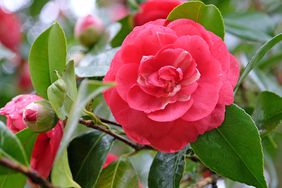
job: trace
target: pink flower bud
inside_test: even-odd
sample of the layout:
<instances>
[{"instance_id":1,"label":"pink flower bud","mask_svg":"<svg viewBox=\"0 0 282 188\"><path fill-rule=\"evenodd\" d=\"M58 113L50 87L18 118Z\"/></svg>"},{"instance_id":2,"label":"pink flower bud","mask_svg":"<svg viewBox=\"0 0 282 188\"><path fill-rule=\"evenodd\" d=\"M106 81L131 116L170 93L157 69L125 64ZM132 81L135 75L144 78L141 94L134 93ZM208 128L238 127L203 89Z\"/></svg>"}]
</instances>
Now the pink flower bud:
<instances>
[{"instance_id":1,"label":"pink flower bud","mask_svg":"<svg viewBox=\"0 0 282 188\"><path fill-rule=\"evenodd\" d=\"M44 100L41 100L33 102L26 106L23 112L23 120L26 125L27 126L32 130L36 132L45 132L51 129L56 125L57 121L56 115L48 101Z\"/></svg>"},{"instance_id":2,"label":"pink flower bud","mask_svg":"<svg viewBox=\"0 0 282 188\"><path fill-rule=\"evenodd\" d=\"M75 26L75 34L76 38L78 38L81 44L87 47L91 47L92 46L96 43L103 33L105 29L103 24L101 20L96 17L92 16L93 15L89 15L87 16L82 18L78 20Z\"/></svg>"},{"instance_id":3,"label":"pink flower bud","mask_svg":"<svg viewBox=\"0 0 282 188\"><path fill-rule=\"evenodd\" d=\"M46 178L49 176L53 163L63 135L63 121L58 121L56 126L52 129L50 131L39 134L34 146L30 163L31 168L37 171L41 175ZM28 94L24 95L20 95L15 97L2 108L0 110L0 115L6 116L7 120L6 124L9 129L15 133L16 133L26 128L26 124L23 120L23 111L26 107L28 105L33 102L42 100L42 98L36 95ZM29 119L33 120L34 115L30 115Z\"/></svg>"}]
</instances>

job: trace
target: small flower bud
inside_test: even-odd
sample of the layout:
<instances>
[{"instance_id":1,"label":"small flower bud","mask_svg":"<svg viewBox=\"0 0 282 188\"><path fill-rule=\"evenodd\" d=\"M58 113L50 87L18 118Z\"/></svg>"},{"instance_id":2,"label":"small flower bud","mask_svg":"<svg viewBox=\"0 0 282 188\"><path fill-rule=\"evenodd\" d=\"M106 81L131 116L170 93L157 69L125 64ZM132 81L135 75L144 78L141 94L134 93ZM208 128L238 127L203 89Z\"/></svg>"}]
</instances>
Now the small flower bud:
<instances>
[{"instance_id":1,"label":"small flower bud","mask_svg":"<svg viewBox=\"0 0 282 188\"><path fill-rule=\"evenodd\" d=\"M47 100L40 100L31 103L24 108L23 113L23 120L27 127L36 132L45 132L51 129L56 125L57 121L56 115L51 106Z\"/></svg>"},{"instance_id":2,"label":"small flower bud","mask_svg":"<svg viewBox=\"0 0 282 188\"><path fill-rule=\"evenodd\" d=\"M96 43L103 33L105 29L103 24L101 20L91 15L89 15L80 19L79 19L75 26L75 34L76 38L78 38L81 44L87 47L91 47Z\"/></svg>"}]
</instances>

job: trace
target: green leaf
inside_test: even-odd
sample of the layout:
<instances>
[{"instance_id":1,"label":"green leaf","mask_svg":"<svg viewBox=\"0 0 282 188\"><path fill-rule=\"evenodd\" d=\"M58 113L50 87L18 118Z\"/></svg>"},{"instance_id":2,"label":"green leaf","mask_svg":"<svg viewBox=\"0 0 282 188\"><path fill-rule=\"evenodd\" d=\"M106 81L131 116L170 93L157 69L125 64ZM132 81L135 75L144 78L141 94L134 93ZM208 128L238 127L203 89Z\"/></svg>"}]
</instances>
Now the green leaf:
<instances>
[{"instance_id":1,"label":"green leaf","mask_svg":"<svg viewBox=\"0 0 282 188\"><path fill-rule=\"evenodd\" d=\"M258 188L267 188L263 173L263 155L260 137L257 129L253 121L249 115L236 105L232 105L226 108L225 120L222 125L218 128L206 133L198 138L197 141L191 144L193 150L204 164L209 168L222 176L227 177L233 180L252 185Z\"/></svg>"},{"instance_id":2,"label":"green leaf","mask_svg":"<svg viewBox=\"0 0 282 188\"><path fill-rule=\"evenodd\" d=\"M235 94L238 89L239 86L247 76L251 70L257 67L260 61L269 50L270 50L277 44L282 40L282 33L277 35L268 41L263 44L256 52L254 56L252 57L250 61L245 68L239 80L235 89Z\"/></svg>"},{"instance_id":3,"label":"green leaf","mask_svg":"<svg viewBox=\"0 0 282 188\"><path fill-rule=\"evenodd\" d=\"M30 72L32 83L37 94L47 99L47 89L53 82L57 80L56 70L60 75L65 68L66 60L66 41L64 32L59 24L55 23L45 31L36 39L31 48L29 56L29 60Z\"/></svg>"},{"instance_id":4,"label":"green leaf","mask_svg":"<svg viewBox=\"0 0 282 188\"><path fill-rule=\"evenodd\" d=\"M75 181L79 183L83 188L91 188L95 187L95 185L100 174L108 153L112 145L114 139L110 136L97 131L93 131L82 135L74 139L70 144L68 148L68 154L70 167Z\"/></svg>"},{"instance_id":5,"label":"green leaf","mask_svg":"<svg viewBox=\"0 0 282 188\"><path fill-rule=\"evenodd\" d=\"M51 175L51 178L53 185L63 188L81 188L73 179L73 177L70 170L68 158L67 150L65 150L62 156L62 159L58 161L57 160L53 166L53 167Z\"/></svg>"},{"instance_id":6,"label":"green leaf","mask_svg":"<svg viewBox=\"0 0 282 188\"><path fill-rule=\"evenodd\" d=\"M21 188L25 186L27 179L24 175L17 173L13 173L15 174L1 175L0 178L0 188Z\"/></svg>"},{"instance_id":7,"label":"green leaf","mask_svg":"<svg viewBox=\"0 0 282 188\"><path fill-rule=\"evenodd\" d=\"M178 19L184 18L191 19L198 23L202 25L208 30L212 32L217 35L223 39L224 39L224 24L222 16L219 10L216 6L212 5L205 5L203 2L199 1L189 1L178 6L170 12L170 13L167 18L167 19L172 21Z\"/></svg>"},{"instance_id":8,"label":"green leaf","mask_svg":"<svg viewBox=\"0 0 282 188\"><path fill-rule=\"evenodd\" d=\"M87 104L88 103L94 98L100 94L105 90L113 86L113 84L107 83L103 83L98 81L90 80L83 80L81 84L79 89L78 94L71 108L71 110L69 114L69 118L66 125L64 133L59 150L57 154L56 160L60 160L60 157L70 141L77 127L79 120L84 109Z\"/></svg>"},{"instance_id":9,"label":"green leaf","mask_svg":"<svg viewBox=\"0 0 282 188\"><path fill-rule=\"evenodd\" d=\"M103 170L97 183L96 188L137 188L139 187L137 174L135 170L132 166L129 161L123 158L121 158L117 161L113 162Z\"/></svg>"},{"instance_id":10,"label":"green leaf","mask_svg":"<svg viewBox=\"0 0 282 188\"><path fill-rule=\"evenodd\" d=\"M71 109L71 104L72 106L73 102L77 95L76 79L74 71L74 63L72 60L67 66L65 71L63 74L62 78L60 78L53 83L48 87L47 92L48 98L51 105L54 110L59 118L63 120L67 117Z\"/></svg>"},{"instance_id":11,"label":"green leaf","mask_svg":"<svg viewBox=\"0 0 282 188\"><path fill-rule=\"evenodd\" d=\"M282 98L279 96L271 92L266 91L261 93L260 94L257 101L255 110L252 116L258 127L266 129L271 130L275 128L280 124L281 124L282 118Z\"/></svg>"},{"instance_id":12,"label":"green leaf","mask_svg":"<svg viewBox=\"0 0 282 188\"><path fill-rule=\"evenodd\" d=\"M178 188L180 184L180 181L182 177L185 165L185 156L187 149L187 148L184 149L176 153L163 153L159 152L154 159L150 170L149 175L148 184L150 188Z\"/></svg>"},{"instance_id":13,"label":"green leaf","mask_svg":"<svg viewBox=\"0 0 282 188\"><path fill-rule=\"evenodd\" d=\"M137 172L140 183L142 183L142 185L148 185L148 179L150 168L152 164L154 157L157 152L153 150L151 151L143 150L141 151L140 151L134 155L130 156L130 158L129 159L132 165Z\"/></svg>"},{"instance_id":14,"label":"green leaf","mask_svg":"<svg viewBox=\"0 0 282 188\"><path fill-rule=\"evenodd\" d=\"M3 156L22 164L27 165L28 163L26 157L25 152L20 142L17 138L7 127L7 126L0 122L0 155L4 155ZM3 174L11 173L14 172L4 167L0 166L0 175Z\"/></svg>"},{"instance_id":15,"label":"green leaf","mask_svg":"<svg viewBox=\"0 0 282 188\"><path fill-rule=\"evenodd\" d=\"M65 72L63 74L62 78L65 82L67 87L67 94L71 99L75 99L77 95L77 87L75 71L74 61L73 60L71 61L67 64Z\"/></svg>"},{"instance_id":16,"label":"green leaf","mask_svg":"<svg viewBox=\"0 0 282 188\"><path fill-rule=\"evenodd\" d=\"M114 48L97 55L90 54L84 57L81 61L78 67L76 67L75 71L78 76L81 77L98 77L105 76L105 75L109 69L111 63L114 56L119 49L120 48Z\"/></svg>"},{"instance_id":17,"label":"green leaf","mask_svg":"<svg viewBox=\"0 0 282 188\"><path fill-rule=\"evenodd\" d=\"M112 39L111 44L111 45L113 48L118 47L122 44L123 41L130 32L132 31L133 27L133 16L131 15L129 15L125 17L118 21L120 23L121 27L120 31L116 34L116 36Z\"/></svg>"},{"instance_id":18,"label":"green leaf","mask_svg":"<svg viewBox=\"0 0 282 188\"><path fill-rule=\"evenodd\" d=\"M56 113L56 114L59 118L60 119L64 120L67 117L68 113L68 112L64 105L66 103L66 99L68 101L71 99L67 99L67 87L65 81L62 79L58 79L48 87L47 91L48 99L52 107Z\"/></svg>"},{"instance_id":19,"label":"green leaf","mask_svg":"<svg viewBox=\"0 0 282 188\"><path fill-rule=\"evenodd\" d=\"M259 41L264 42L270 39L274 33L275 25L272 19L266 14L258 12L249 12L245 13L240 13L229 15L224 18L224 22L226 27L227 32L228 32L237 36L243 39L245 39L253 41Z\"/></svg>"},{"instance_id":20,"label":"green leaf","mask_svg":"<svg viewBox=\"0 0 282 188\"><path fill-rule=\"evenodd\" d=\"M50 1L46 0L38 0L40 1L36 0L33 0L33 1L30 7L29 6L30 15L34 17L38 15L41 11L41 10L44 6L44 5Z\"/></svg>"},{"instance_id":21,"label":"green leaf","mask_svg":"<svg viewBox=\"0 0 282 188\"><path fill-rule=\"evenodd\" d=\"M25 151L26 155L28 161L30 161L32 152L34 147L35 142L38 136L38 133L36 133L28 128L25 129L17 133L16 136L21 143Z\"/></svg>"}]
</instances>

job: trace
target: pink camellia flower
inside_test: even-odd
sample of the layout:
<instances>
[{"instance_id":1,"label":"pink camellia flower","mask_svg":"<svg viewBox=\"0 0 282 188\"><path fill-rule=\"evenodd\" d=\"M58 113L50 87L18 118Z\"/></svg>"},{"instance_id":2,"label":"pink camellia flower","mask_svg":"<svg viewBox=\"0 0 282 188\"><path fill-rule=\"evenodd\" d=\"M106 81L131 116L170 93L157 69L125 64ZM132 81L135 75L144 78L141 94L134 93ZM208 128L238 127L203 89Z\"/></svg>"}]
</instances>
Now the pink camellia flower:
<instances>
[{"instance_id":1,"label":"pink camellia flower","mask_svg":"<svg viewBox=\"0 0 282 188\"><path fill-rule=\"evenodd\" d=\"M118 159L119 158L115 155L111 153L110 152L107 156L106 160L103 166L103 168L106 168L109 164Z\"/></svg>"},{"instance_id":2,"label":"pink camellia flower","mask_svg":"<svg viewBox=\"0 0 282 188\"><path fill-rule=\"evenodd\" d=\"M83 45L87 47L91 47L92 46L96 43L103 33L105 29L103 24L101 20L98 18L91 15L90 15L83 17L78 20L75 26L75 36L78 38L82 45Z\"/></svg>"},{"instance_id":3,"label":"pink camellia flower","mask_svg":"<svg viewBox=\"0 0 282 188\"><path fill-rule=\"evenodd\" d=\"M8 48L16 52L18 50L21 40L21 24L19 18L14 14L6 12L0 7L0 43L1 43Z\"/></svg>"},{"instance_id":4,"label":"pink camellia flower","mask_svg":"<svg viewBox=\"0 0 282 188\"><path fill-rule=\"evenodd\" d=\"M105 98L115 118L123 127L128 137L141 144L150 145L159 150L165 152L174 152L179 150L189 143L195 141L199 135L220 126L224 119L225 110L225 106L232 104L234 99L233 90L239 77L239 65L236 59L228 52L227 48L222 39L211 32L207 31L203 26L189 19L180 19L170 22L163 19L159 19L135 28L127 37L124 41L120 49L115 56L109 69L103 81L116 81L117 87L107 90L104 94Z\"/></svg>"},{"instance_id":5,"label":"pink camellia flower","mask_svg":"<svg viewBox=\"0 0 282 188\"><path fill-rule=\"evenodd\" d=\"M142 3L140 7L140 11L134 16L134 22L136 26L139 26L144 24L150 21L153 21L157 19L165 19L168 15L174 8L182 3L181 1L177 0L149 0L146 2Z\"/></svg>"},{"instance_id":6,"label":"pink camellia flower","mask_svg":"<svg viewBox=\"0 0 282 188\"><path fill-rule=\"evenodd\" d=\"M59 146L61 139L63 135L63 123L59 120L57 124L54 128L47 132L39 134L37 139L32 153L31 164L31 168L37 171L42 176L46 178L48 177ZM27 128L23 120L23 111L27 105L33 102L38 101L43 99L41 97L34 95L28 94L26 95L20 95L14 98L1 109L0 110L0 114L7 116L7 125L10 130L15 133L22 130L22 129Z\"/></svg>"}]
</instances>

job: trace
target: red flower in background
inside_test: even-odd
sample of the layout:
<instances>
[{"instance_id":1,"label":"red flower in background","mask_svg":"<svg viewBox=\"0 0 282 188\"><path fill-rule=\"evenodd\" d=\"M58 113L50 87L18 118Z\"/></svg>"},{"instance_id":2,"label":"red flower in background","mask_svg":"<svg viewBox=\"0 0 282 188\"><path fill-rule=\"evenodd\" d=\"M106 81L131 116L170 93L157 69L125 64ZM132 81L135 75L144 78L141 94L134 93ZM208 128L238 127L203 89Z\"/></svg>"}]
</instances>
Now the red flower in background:
<instances>
[{"instance_id":1,"label":"red flower in background","mask_svg":"<svg viewBox=\"0 0 282 188\"><path fill-rule=\"evenodd\" d=\"M118 4L114 5L112 8L111 6L110 17L113 22L115 22L123 18L129 14L129 10L125 5L121 4Z\"/></svg>"},{"instance_id":2,"label":"red flower in background","mask_svg":"<svg viewBox=\"0 0 282 188\"><path fill-rule=\"evenodd\" d=\"M111 153L110 152L107 156L106 160L103 166L103 168L106 168L109 164L118 159L119 158L115 155Z\"/></svg>"},{"instance_id":3,"label":"red flower in background","mask_svg":"<svg viewBox=\"0 0 282 188\"><path fill-rule=\"evenodd\" d=\"M40 175L46 178L48 177L54 161L61 139L63 135L63 123L59 120L57 124L54 128L47 132L40 134L37 139L32 153L31 164L31 168L39 172ZM10 130L15 133L27 127L25 126L23 119L23 111L26 106L31 103L42 99L41 97L34 95L20 95L14 98L1 109L0 110L0 114L7 116L7 125Z\"/></svg>"},{"instance_id":4,"label":"red flower in background","mask_svg":"<svg viewBox=\"0 0 282 188\"><path fill-rule=\"evenodd\" d=\"M15 14L6 12L0 7L0 42L6 47L16 52L17 52L21 41L21 24L19 19Z\"/></svg>"},{"instance_id":5,"label":"red flower in background","mask_svg":"<svg viewBox=\"0 0 282 188\"><path fill-rule=\"evenodd\" d=\"M189 19L180 19L170 22L166 20L160 19L135 28L126 38L113 60L110 68L103 81L116 81L117 87L107 90L104 95L107 102L115 118L123 127L127 135L138 143L150 145L159 150L165 152L174 152L179 150L189 143L195 141L199 135L204 133L221 125L224 119L225 110L225 106L232 104L234 99L233 90L239 77L239 65L235 58L228 52L227 48L222 39L207 30L199 24Z\"/></svg>"},{"instance_id":6,"label":"red flower in background","mask_svg":"<svg viewBox=\"0 0 282 188\"><path fill-rule=\"evenodd\" d=\"M29 66L28 63L23 62L19 68L20 74L19 72L18 83L18 88L22 91L24 92L29 91L32 89L32 84L30 76Z\"/></svg>"},{"instance_id":7,"label":"red flower in background","mask_svg":"<svg viewBox=\"0 0 282 188\"><path fill-rule=\"evenodd\" d=\"M142 3L140 7L140 11L134 16L134 20L135 26L139 26L144 24L150 21L153 21L157 19L165 19L168 15L174 8L182 3L181 1L177 0L149 0L149 1Z\"/></svg>"}]
</instances>

